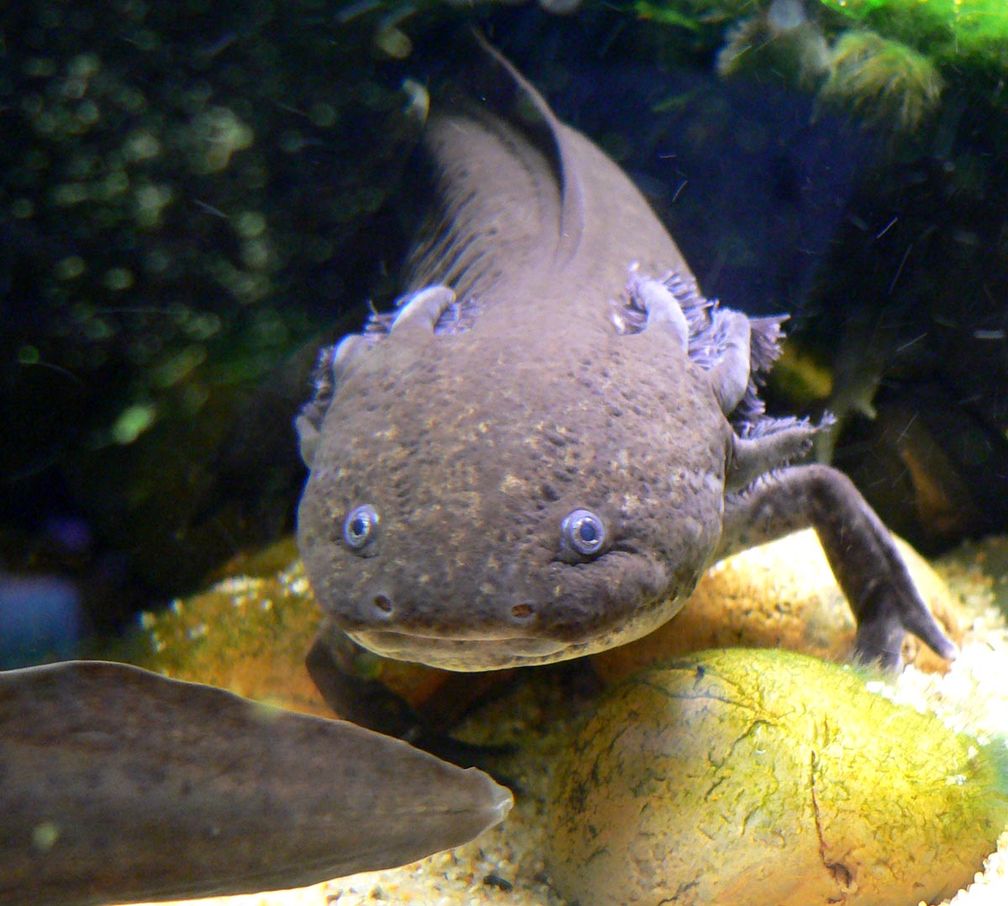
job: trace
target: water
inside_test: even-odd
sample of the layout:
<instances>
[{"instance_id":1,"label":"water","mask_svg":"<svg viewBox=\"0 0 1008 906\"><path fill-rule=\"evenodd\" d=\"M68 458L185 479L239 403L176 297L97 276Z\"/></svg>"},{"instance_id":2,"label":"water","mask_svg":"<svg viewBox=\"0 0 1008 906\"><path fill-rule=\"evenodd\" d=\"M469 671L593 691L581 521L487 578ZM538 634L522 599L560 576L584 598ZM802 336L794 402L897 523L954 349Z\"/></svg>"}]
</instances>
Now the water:
<instances>
[{"instance_id":1,"label":"water","mask_svg":"<svg viewBox=\"0 0 1008 906\"><path fill-rule=\"evenodd\" d=\"M205 587L231 560L289 536L304 475L292 426L318 347L362 326L370 301L382 309L398 294L397 268L423 212L416 157L425 91L436 108L440 86L474 59L466 29L475 23L545 95L560 117L595 140L631 175L667 224L708 295L753 315L787 312L792 343L766 389L772 409L839 415L838 433L820 450L851 475L888 525L930 554L1008 525L1008 124L1004 88L1008 18L998 3L960 3L696 0L606 4L587 2L564 16L531 4L268 2L148 4L134 0L72 4L33 0L0 13L0 606L0 664L6 666L91 653L138 626L138 614Z\"/></svg>"}]
</instances>

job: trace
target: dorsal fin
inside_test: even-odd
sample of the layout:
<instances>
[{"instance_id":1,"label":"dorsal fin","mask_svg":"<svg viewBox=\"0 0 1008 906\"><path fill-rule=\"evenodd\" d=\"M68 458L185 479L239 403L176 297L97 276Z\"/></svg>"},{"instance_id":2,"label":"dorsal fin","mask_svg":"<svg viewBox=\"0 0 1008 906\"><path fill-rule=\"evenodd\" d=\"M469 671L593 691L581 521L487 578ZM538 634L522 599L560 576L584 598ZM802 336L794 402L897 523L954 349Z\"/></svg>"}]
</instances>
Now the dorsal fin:
<instances>
[{"instance_id":1,"label":"dorsal fin","mask_svg":"<svg viewBox=\"0 0 1008 906\"><path fill-rule=\"evenodd\" d=\"M424 141L433 171L438 205L408 261L408 286L414 288L439 282L452 286L460 298L483 294L504 275L504 267L519 271L549 269L564 261L576 246L584 227L581 184L565 155L558 121L541 95L497 50L475 36L486 57L479 61L477 87L435 104L448 109L431 115Z\"/></svg>"},{"instance_id":2,"label":"dorsal fin","mask_svg":"<svg viewBox=\"0 0 1008 906\"><path fill-rule=\"evenodd\" d=\"M449 285L461 300L475 297L477 309L490 302L501 279L510 281L565 271L557 286L597 285L600 292L618 293L627 267L636 260L646 272L690 274L686 262L645 199L622 170L584 135L559 121L541 94L498 52L477 35L483 55L460 100L435 102L435 109L448 109L431 117L425 142L434 171L438 204L407 264L407 290L437 283Z\"/></svg>"},{"instance_id":3,"label":"dorsal fin","mask_svg":"<svg viewBox=\"0 0 1008 906\"><path fill-rule=\"evenodd\" d=\"M494 48L481 34L476 33L474 38L490 59L503 72L505 84L509 80L523 101L534 110L541 124L542 142L548 144L554 176L561 193L556 255L557 263L566 263L578 247L585 228L585 189L569 143L565 138L566 127L559 121L550 106L538 91L501 52Z\"/></svg>"}]
</instances>

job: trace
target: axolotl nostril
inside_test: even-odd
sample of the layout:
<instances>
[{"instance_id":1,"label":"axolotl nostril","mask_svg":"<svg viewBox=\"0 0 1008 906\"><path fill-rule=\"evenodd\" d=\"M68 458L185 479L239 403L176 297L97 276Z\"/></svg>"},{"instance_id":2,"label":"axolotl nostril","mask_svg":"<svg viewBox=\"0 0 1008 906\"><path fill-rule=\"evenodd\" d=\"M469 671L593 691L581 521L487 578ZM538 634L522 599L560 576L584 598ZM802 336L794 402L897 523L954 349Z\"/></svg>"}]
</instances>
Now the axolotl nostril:
<instances>
[{"instance_id":1,"label":"axolotl nostril","mask_svg":"<svg viewBox=\"0 0 1008 906\"><path fill-rule=\"evenodd\" d=\"M751 318L705 298L673 240L625 174L583 135L558 121L543 99L505 60L489 52L496 77L482 104L447 106L427 123L425 144L436 186L436 207L406 264L406 291L393 313L374 316L365 330L322 352L314 395L297 420L303 455L311 471L299 510L299 541L308 574L327 617L319 642L332 645L340 632L379 654L457 670L482 670L568 659L633 640L673 617L710 564L735 551L814 525L858 621L857 656L894 666L905 630L914 633L945 657L955 652L916 591L886 529L845 475L825 465L789 465L807 450L818 427L800 419L769 417L757 391L778 352L782 318Z\"/></svg>"}]
</instances>

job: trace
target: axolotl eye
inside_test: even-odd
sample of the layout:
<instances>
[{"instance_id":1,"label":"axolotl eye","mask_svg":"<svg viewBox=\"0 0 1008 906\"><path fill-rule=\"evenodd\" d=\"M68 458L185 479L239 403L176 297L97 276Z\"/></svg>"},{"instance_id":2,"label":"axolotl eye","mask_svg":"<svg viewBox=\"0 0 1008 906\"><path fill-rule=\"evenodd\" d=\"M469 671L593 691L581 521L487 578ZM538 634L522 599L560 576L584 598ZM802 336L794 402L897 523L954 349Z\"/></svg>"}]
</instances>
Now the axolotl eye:
<instances>
[{"instance_id":1,"label":"axolotl eye","mask_svg":"<svg viewBox=\"0 0 1008 906\"><path fill-rule=\"evenodd\" d=\"M351 509L346 516L343 527L343 538L347 546L356 553L364 553L373 543L377 536L380 519L376 509L368 503Z\"/></svg>"},{"instance_id":2,"label":"axolotl eye","mask_svg":"<svg viewBox=\"0 0 1008 906\"><path fill-rule=\"evenodd\" d=\"M580 508L574 510L565 517L561 524L561 543L565 549L583 557L593 557L601 551L606 541L606 529L603 520L590 510Z\"/></svg>"}]
</instances>

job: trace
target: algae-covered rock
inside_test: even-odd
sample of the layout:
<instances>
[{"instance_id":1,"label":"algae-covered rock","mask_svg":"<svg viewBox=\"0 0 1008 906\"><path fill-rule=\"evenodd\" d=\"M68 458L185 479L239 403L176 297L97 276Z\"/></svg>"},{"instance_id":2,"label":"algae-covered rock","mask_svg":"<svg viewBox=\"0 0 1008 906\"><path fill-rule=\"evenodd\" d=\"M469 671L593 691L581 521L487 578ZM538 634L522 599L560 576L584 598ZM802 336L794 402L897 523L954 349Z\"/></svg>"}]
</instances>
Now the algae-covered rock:
<instances>
[{"instance_id":1,"label":"algae-covered rock","mask_svg":"<svg viewBox=\"0 0 1008 906\"><path fill-rule=\"evenodd\" d=\"M699 654L644 672L612 691L584 726L556 769L548 834L548 867L563 895L582 904L767 904L803 906L832 903L904 906L922 901L935 902L968 884L1008 821L1003 741L986 746L949 730L936 717L897 705L867 689L865 675L795 653L738 649Z\"/></svg>"},{"instance_id":2,"label":"algae-covered rock","mask_svg":"<svg viewBox=\"0 0 1008 906\"><path fill-rule=\"evenodd\" d=\"M820 98L826 103L862 114L866 121L881 125L888 123L896 130L913 131L936 109L941 97L943 81L935 64L923 54L906 45L867 31L852 30L841 34L832 49L832 58L828 77L820 92Z\"/></svg>"},{"instance_id":3,"label":"algae-covered rock","mask_svg":"<svg viewBox=\"0 0 1008 906\"><path fill-rule=\"evenodd\" d=\"M126 658L150 669L175 678L222 687L249 698L273 702L290 709L332 717L334 712L309 675L304 663L322 616L297 554L295 542L290 537L254 554L241 554L217 573L222 579L201 592L175 601L163 612L142 614L143 640ZM360 654L341 664L351 680L375 680L401 699L424 723L438 728L450 725L486 688L486 682L418 664L392 660L357 649ZM369 715L353 714L355 720L370 725Z\"/></svg>"},{"instance_id":4,"label":"algae-covered rock","mask_svg":"<svg viewBox=\"0 0 1008 906\"><path fill-rule=\"evenodd\" d=\"M652 633L632 643L592 656L597 673L610 682L658 660L708 648L735 646L784 648L838 661L851 657L856 628L850 606L835 580L814 530L809 529L743 552L718 563L704 577L679 614ZM897 544L921 595L948 634L958 644L968 621L954 595L930 566L910 546L896 538ZM944 670L945 662L913 636L906 636L903 647L903 660L925 670Z\"/></svg>"},{"instance_id":5,"label":"algae-covered rock","mask_svg":"<svg viewBox=\"0 0 1008 906\"><path fill-rule=\"evenodd\" d=\"M246 575L234 575L191 597L176 600L164 612L143 614L141 621L148 645L138 660L140 665L176 678L218 686L253 699L271 701L296 710L327 716L333 716L307 674L303 663L318 623L318 612L307 579L303 576L292 540L271 547L256 560L243 559ZM269 568L283 562L288 566L271 572Z\"/></svg>"},{"instance_id":6,"label":"algae-covered rock","mask_svg":"<svg viewBox=\"0 0 1008 906\"><path fill-rule=\"evenodd\" d=\"M844 19L873 28L924 48L937 57L960 62L974 58L1003 67L1005 59L1005 43L1008 38L1008 7L1000 0L877 0L820 0L821 5Z\"/></svg>"}]
</instances>

